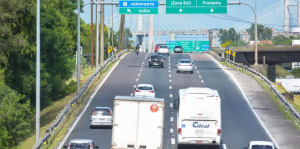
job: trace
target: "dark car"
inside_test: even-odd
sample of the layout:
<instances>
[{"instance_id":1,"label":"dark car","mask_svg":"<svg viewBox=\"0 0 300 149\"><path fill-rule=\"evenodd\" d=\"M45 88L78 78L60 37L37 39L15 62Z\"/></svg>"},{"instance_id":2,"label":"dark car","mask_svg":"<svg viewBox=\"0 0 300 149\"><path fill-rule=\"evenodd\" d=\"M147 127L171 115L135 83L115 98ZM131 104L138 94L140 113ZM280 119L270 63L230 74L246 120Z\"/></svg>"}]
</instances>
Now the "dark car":
<instances>
[{"instance_id":1,"label":"dark car","mask_svg":"<svg viewBox=\"0 0 300 149\"><path fill-rule=\"evenodd\" d=\"M164 56L157 54L153 54L148 58L149 60L149 67L154 66L159 66L164 67L164 59L166 59L162 57Z\"/></svg>"},{"instance_id":2,"label":"dark car","mask_svg":"<svg viewBox=\"0 0 300 149\"><path fill-rule=\"evenodd\" d=\"M174 53L183 53L183 49L182 46L175 46L174 51Z\"/></svg>"}]
</instances>

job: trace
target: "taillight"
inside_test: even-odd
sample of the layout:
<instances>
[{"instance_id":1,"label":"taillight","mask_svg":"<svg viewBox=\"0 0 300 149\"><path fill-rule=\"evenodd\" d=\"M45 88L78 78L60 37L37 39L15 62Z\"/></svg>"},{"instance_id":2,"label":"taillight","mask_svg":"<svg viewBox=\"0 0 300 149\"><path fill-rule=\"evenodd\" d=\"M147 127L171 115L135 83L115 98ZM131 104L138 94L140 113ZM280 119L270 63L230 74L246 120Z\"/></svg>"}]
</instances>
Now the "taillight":
<instances>
[{"instance_id":1,"label":"taillight","mask_svg":"<svg viewBox=\"0 0 300 149\"><path fill-rule=\"evenodd\" d=\"M181 134L182 132L180 127L178 130L178 134Z\"/></svg>"},{"instance_id":2,"label":"taillight","mask_svg":"<svg viewBox=\"0 0 300 149\"><path fill-rule=\"evenodd\" d=\"M112 112L110 110L110 116L112 116Z\"/></svg>"},{"instance_id":3,"label":"taillight","mask_svg":"<svg viewBox=\"0 0 300 149\"><path fill-rule=\"evenodd\" d=\"M162 57L161 62L163 62L163 58Z\"/></svg>"},{"instance_id":4,"label":"taillight","mask_svg":"<svg viewBox=\"0 0 300 149\"><path fill-rule=\"evenodd\" d=\"M149 58L149 61L151 61L151 58Z\"/></svg>"},{"instance_id":5,"label":"taillight","mask_svg":"<svg viewBox=\"0 0 300 149\"><path fill-rule=\"evenodd\" d=\"M150 91L148 92L154 93L154 91Z\"/></svg>"},{"instance_id":6,"label":"taillight","mask_svg":"<svg viewBox=\"0 0 300 149\"><path fill-rule=\"evenodd\" d=\"M221 129L218 129L218 133L216 134L221 135Z\"/></svg>"},{"instance_id":7,"label":"taillight","mask_svg":"<svg viewBox=\"0 0 300 149\"><path fill-rule=\"evenodd\" d=\"M142 92L140 90L136 90L135 92Z\"/></svg>"},{"instance_id":8,"label":"taillight","mask_svg":"<svg viewBox=\"0 0 300 149\"><path fill-rule=\"evenodd\" d=\"M191 64L187 66L192 66L192 64Z\"/></svg>"},{"instance_id":9,"label":"taillight","mask_svg":"<svg viewBox=\"0 0 300 149\"><path fill-rule=\"evenodd\" d=\"M95 111L94 109L91 115L92 117Z\"/></svg>"},{"instance_id":10,"label":"taillight","mask_svg":"<svg viewBox=\"0 0 300 149\"><path fill-rule=\"evenodd\" d=\"M90 145L90 147L93 147L93 145Z\"/></svg>"},{"instance_id":11,"label":"taillight","mask_svg":"<svg viewBox=\"0 0 300 149\"><path fill-rule=\"evenodd\" d=\"M68 146L70 149L70 144Z\"/></svg>"},{"instance_id":12,"label":"taillight","mask_svg":"<svg viewBox=\"0 0 300 149\"><path fill-rule=\"evenodd\" d=\"M180 64L178 64L178 66L183 66Z\"/></svg>"}]
</instances>

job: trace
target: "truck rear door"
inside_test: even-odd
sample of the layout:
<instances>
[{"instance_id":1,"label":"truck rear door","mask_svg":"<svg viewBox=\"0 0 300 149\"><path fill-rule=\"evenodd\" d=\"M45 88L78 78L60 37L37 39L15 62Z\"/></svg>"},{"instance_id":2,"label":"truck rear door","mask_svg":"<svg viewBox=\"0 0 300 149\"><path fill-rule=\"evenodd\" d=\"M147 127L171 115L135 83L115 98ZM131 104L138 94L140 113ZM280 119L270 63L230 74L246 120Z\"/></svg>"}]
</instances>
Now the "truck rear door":
<instances>
[{"instance_id":1,"label":"truck rear door","mask_svg":"<svg viewBox=\"0 0 300 149\"><path fill-rule=\"evenodd\" d=\"M139 112L138 110L139 106L139 102L135 101L120 101L116 100L115 102L114 109L114 115L112 144L115 148L127 148L130 146L134 146L136 143L138 135L137 129L138 125L138 116Z\"/></svg>"},{"instance_id":2,"label":"truck rear door","mask_svg":"<svg viewBox=\"0 0 300 149\"><path fill-rule=\"evenodd\" d=\"M136 147L137 148L158 149L162 147L163 126L164 104L162 101L161 103L155 102L141 102L140 105L139 109L139 113L138 138L138 143Z\"/></svg>"}]
</instances>

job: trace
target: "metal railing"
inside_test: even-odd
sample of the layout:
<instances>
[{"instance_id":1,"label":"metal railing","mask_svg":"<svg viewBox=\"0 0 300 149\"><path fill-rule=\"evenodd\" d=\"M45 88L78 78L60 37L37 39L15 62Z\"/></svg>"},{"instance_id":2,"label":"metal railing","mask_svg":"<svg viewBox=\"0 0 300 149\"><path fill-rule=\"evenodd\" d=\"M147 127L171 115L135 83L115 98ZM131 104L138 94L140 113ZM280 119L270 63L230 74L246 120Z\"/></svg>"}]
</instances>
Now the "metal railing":
<instances>
[{"instance_id":1,"label":"metal railing","mask_svg":"<svg viewBox=\"0 0 300 149\"><path fill-rule=\"evenodd\" d=\"M299 113L292 104L288 102L282 94L278 91L274 85L270 80L260 73L245 65L242 65L234 62L225 58L221 58L219 55L214 52L210 51L206 52L213 56L216 60L225 62L233 66L250 73L250 74L263 82L265 86L266 86L269 88L269 92L275 95L281 102L284 106L286 111L291 117L294 121L296 125L300 128L299 123L300 119L300 115Z\"/></svg>"},{"instance_id":2,"label":"metal railing","mask_svg":"<svg viewBox=\"0 0 300 149\"><path fill-rule=\"evenodd\" d=\"M90 84L103 69L111 64L115 58L117 56L115 55L105 61L103 66L102 66L93 73L87 80L83 85L79 94L76 95L64 108L58 115L54 121L51 125L48 130L50 131L46 132L45 132L44 136L39 143L39 144L37 147L33 146L33 149L40 149L44 143L45 145L47 141L54 132L62 123L65 118L65 117L69 112L70 111L72 106L77 103L77 102L83 94ZM123 50L117 54L118 56L119 57L127 51L128 50Z\"/></svg>"}]
</instances>

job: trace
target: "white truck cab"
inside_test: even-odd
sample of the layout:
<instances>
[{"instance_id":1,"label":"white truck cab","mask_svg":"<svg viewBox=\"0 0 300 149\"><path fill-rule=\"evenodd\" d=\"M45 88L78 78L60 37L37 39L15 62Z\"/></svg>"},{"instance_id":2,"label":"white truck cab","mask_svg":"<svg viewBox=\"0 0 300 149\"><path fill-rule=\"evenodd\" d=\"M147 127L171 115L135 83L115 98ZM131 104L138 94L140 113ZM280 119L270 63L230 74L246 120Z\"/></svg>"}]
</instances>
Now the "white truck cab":
<instances>
[{"instance_id":1,"label":"white truck cab","mask_svg":"<svg viewBox=\"0 0 300 149\"><path fill-rule=\"evenodd\" d=\"M273 143L268 141L251 141L248 146L249 147L244 147L244 149L277 149Z\"/></svg>"}]
</instances>

